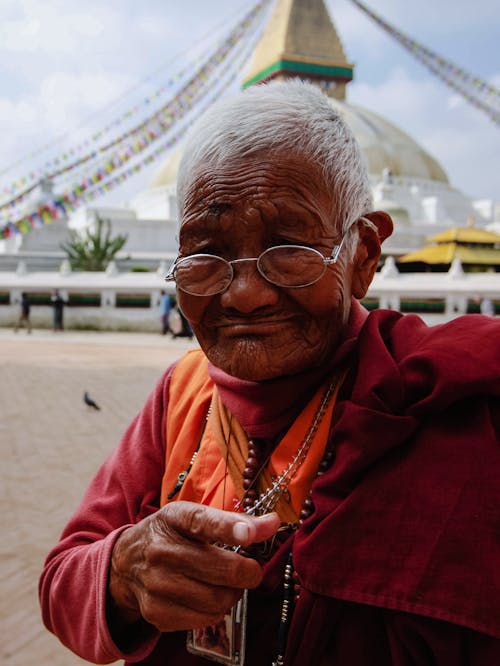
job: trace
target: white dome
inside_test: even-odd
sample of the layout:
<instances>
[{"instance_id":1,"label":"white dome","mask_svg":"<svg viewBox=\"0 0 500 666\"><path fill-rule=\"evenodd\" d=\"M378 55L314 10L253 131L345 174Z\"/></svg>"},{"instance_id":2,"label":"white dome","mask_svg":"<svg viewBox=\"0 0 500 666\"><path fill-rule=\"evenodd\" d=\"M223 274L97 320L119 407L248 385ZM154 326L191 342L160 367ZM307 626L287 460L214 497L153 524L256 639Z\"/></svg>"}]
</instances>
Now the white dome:
<instances>
[{"instance_id":1,"label":"white dome","mask_svg":"<svg viewBox=\"0 0 500 666\"><path fill-rule=\"evenodd\" d=\"M183 150L183 144L181 143L174 151L169 153L169 155L162 163L158 169L149 185L149 189L171 185L176 183L178 170Z\"/></svg>"},{"instance_id":2,"label":"white dome","mask_svg":"<svg viewBox=\"0 0 500 666\"><path fill-rule=\"evenodd\" d=\"M331 98L330 103L342 116L353 132L360 145L367 160L369 174L380 178L384 169L389 169L393 176L420 179L448 183L447 175L439 163L414 140L399 128L382 117L366 109Z\"/></svg>"}]
</instances>

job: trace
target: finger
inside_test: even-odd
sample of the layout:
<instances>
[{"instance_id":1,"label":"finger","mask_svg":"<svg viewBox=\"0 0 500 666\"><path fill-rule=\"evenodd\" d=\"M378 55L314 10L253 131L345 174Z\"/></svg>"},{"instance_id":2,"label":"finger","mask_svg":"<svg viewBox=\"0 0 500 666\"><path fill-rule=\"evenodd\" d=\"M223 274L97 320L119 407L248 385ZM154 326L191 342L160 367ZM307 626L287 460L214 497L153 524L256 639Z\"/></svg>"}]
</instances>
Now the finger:
<instances>
[{"instance_id":1,"label":"finger","mask_svg":"<svg viewBox=\"0 0 500 666\"><path fill-rule=\"evenodd\" d=\"M187 578L180 574L170 576L152 587L143 588L139 593L141 607L148 605L162 607L180 606L184 610L188 610L205 613L207 616L222 615L234 606L243 593L243 589L237 589L214 585Z\"/></svg>"},{"instance_id":2,"label":"finger","mask_svg":"<svg viewBox=\"0 0 500 666\"><path fill-rule=\"evenodd\" d=\"M187 581L192 579L208 584L240 589L257 587L262 579L262 570L259 564L251 559L245 558L233 551L224 549L218 546L191 541L180 535L176 535L177 543L157 542L154 549L150 550L148 554L148 566L144 568L142 578L147 586L152 587L155 582L155 577L161 580L173 575L184 576Z\"/></svg>"},{"instance_id":3,"label":"finger","mask_svg":"<svg viewBox=\"0 0 500 666\"><path fill-rule=\"evenodd\" d=\"M168 632L200 628L220 622L223 618L226 610L219 613L212 614L205 611L201 607L197 609L186 607L181 604L166 602L161 603L157 601L153 602L145 599L143 604L141 604L141 615L144 620L155 627L161 632Z\"/></svg>"},{"instance_id":4,"label":"finger","mask_svg":"<svg viewBox=\"0 0 500 666\"><path fill-rule=\"evenodd\" d=\"M248 545L252 543L265 540L274 535L278 528L280 523L278 516L274 513L259 517L255 517L233 512L225 511L189 502L180 501L170 503L158 512L157 518L165 521L165 526L178 532L189 538L204 542L219 542L230 545Z\"/></svg>"}]
</instances>

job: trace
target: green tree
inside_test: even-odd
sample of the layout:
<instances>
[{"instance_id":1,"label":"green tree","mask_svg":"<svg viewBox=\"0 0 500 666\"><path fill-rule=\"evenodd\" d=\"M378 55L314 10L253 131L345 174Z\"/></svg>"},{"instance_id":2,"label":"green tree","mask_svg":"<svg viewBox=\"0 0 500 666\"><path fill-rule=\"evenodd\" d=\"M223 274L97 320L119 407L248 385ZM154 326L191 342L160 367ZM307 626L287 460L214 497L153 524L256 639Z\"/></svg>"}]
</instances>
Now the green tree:
<instances>
[{"instance_id":1,"label":"green tree","mask_svg":"<svg viewBox=\"0 0 500 666\"><path fill-rule=\"evenodd\" d=\"M72 268L76 270L89 271L103 271L125 244L127 240L127 235L121 235L111 236L111 224L109 220L101 218L97 213L95 217L96 224L93 230L87 228L83 234L70 230L70 240L66 243L61 244L61 248L65 251Z\"/></svg>"}]
</instances>

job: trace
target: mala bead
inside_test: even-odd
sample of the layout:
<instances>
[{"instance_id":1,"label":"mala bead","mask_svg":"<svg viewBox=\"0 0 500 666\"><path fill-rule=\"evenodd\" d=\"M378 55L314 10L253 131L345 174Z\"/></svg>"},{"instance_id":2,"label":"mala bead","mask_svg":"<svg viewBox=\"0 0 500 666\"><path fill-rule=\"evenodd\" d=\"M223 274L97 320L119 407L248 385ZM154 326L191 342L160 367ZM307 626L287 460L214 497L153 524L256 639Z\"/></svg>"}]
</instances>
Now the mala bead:
<instances>
[{"instance_id":1,"label":"mala bead","mask_svg":"<svg viewBox=\"0 0 500 666\"><path fill-rule=\"evenodd\" d=\"M312 513L314 509L314 505L312 499L308 498L304 501L303 508L303 509L308 511L310 515Z\"/></svg>"},{"instance_id":2,"label":"mala bead","mask_svg":"<svg viewBox=\"0 0 500 666\"><path fill-rule=\"evenodd\" d=\"M248 457L253 457L258 458L258 449L252 439L248 443Z\"/></svg>"},{"instance_id":3,"label":"mala bead","mask_svg":"<svg viewBox=\"0 0 500 666\"><path fill-rule=\"evenodd\" d=\"M252 508L254 504L254 500L250 499L251 498L246 497L243 502L243 506L245 510L248 510Z\"/></svg>"},{"instance_id":4,"label":"mala bead","mask_svg":"<svg viewBox=\"0 0 500 666\"><path fill-rule=\"evenodd\" d=\"M256 489L250 488L251 481L249 482L249 486L247 489L245 486L247 480L245 480L243 484L245 491L245 496L243 501L243 505L244 509L250 509L258 498L258 492Z\"/></svg>"},{"instance_id":5,"label":"mala bead","mask_svg":"<svg viewBox=\"0 0 500 666\"><path fill-rule=\"evenodd\" d=\"M253 456L249 456L246 463L246 468L251 469L254 473L255 474L258 470L259 464L257 458Z\"/></svg>"},{"instance_id":6,"label":"mala bead","mask_svg":"<svg viewBox=\"0 0 500 666\"><path fill-rule=\"evenodd\" d=\"M245 498L243 501L243 505L244 509L248 509L252 507L257 497L257 493L251 489L259 472L259 458L258 451L253 441L250 441L248 447L248 456L245 467L243 471L243 486L245 493ZM251 501L247 500L251 497Z\"/></svg>"},{"instance_id":7,"label":"mala bead","mask_svg":"<svg viewBox=\"0 0 500 666\"><path fill-rule=\"evenodd\" d=\"M317 475L320 476L331 467L335 455L333 451L327 451L319 465Z\"/></svg>"},{"instance_id":8,"label":"mala bead","mask_svg":"<svg viewBox=\"0 0 500 666\"><path fill-rule=\"evenodd\" d=\"M300 515L301 522L307 519L313 513L314 509L314 505L311 499L309 498L304 501Z\"/></svg>"},{"instance_id":9,"label":"mala bead","mask_svg":"<svg viewBox=\"0 0 500 666\"><path fill-rule=\"evenodd\" d=\"M243 479L243 486L245 491L245 496L250 496L249 493L251 492L255 479L255 475L244 476ZM255 498L257 494L255 490L252 494Z\"/></svg>"},{"instance_id":10,"label":"mala bead","mask_svg":"<svg viewBox=\"0 0 500 666\"><path fill-rule=\"evenodd\" d=\"M300 595L301 587L300 579L296 571L294 569L292 576L293 581L294 601L296 602L298 599Z\"/></svg>"},{"instance_id":11,"label":"mala bead","mask_svg":"<svg viewBox=\"0 0 500 666\"><path fill-rule=\"evenodd\" d=\"M324 460L330 463L330 465L335 456L335 454L333 450L329 450L325 453Z\"/></svg>"},{"instance_id":12,"label":"mala bead","mask_svg":"<svg viewBox=\"0 0 500 666\"><path fill-rule=\"evenodd\" d=\"M254 483L255 479L255 475L247 470L249 468L245 468L243 476L243 487L245 491L245 495L247 494L247 490L248 492L252 487Z\"/></svg>"}]
</instances>

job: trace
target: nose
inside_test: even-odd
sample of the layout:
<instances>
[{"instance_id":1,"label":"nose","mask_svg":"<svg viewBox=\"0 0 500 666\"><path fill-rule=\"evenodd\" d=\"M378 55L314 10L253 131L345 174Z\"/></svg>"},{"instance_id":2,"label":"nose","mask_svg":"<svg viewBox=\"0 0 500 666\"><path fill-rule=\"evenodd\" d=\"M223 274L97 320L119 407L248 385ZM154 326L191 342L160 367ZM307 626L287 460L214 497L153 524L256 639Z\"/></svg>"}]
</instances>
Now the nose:
<instances>
[{"instance_id":1,"label":"nose","mask_svg":"<svg viewBox=\"0 0 500 666\"><path fill-rule=\"evenodd\" d=\"M249 313L262 307L276 304L279 298L278 288L267 281L259 272L257 268L257 258L244 258L246 259L235 260L231 262L233 269L233 279L226 291L221 294L221 306L228 308L233 308L243 313Z\"/></svg>"}]
</instances>

